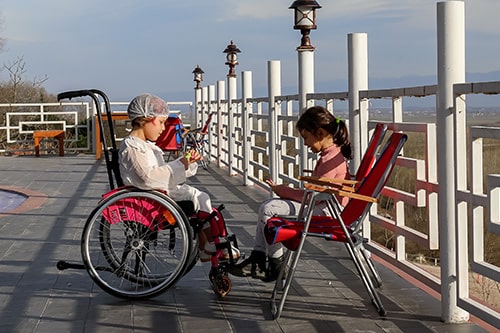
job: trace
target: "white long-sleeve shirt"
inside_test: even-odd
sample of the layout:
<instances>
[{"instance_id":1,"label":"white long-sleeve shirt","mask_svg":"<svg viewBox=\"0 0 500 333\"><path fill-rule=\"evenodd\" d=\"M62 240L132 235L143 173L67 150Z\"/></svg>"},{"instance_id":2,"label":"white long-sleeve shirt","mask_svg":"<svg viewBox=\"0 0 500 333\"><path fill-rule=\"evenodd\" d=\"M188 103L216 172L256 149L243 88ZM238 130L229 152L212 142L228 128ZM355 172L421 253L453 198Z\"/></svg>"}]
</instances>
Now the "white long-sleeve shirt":
<instances>
[{"instance_id":1,"label":"white long-sleeve shirt","mask_svg":"<svg viewBox=\"0 0 500 333\"><path fill-rule=\"evenodd\" d=\"M166 190L168 192L177 189L179 185L185 182L187 178L195 174L197 170L197 163L190 164L188 170L185 170L184 164L179 159L166 163L164 159L162 150L152 142L144 141L139 138L131 136L127 136L121 143L119 154L120 164L120 172L125 185L131 185L145 190L156 189Z\"/></svg>"},{"instance_id":2,"label":"white long-sleeve shirt","mask_svg":"<svg viewBox=\"0 0 500 333\"><path fill-rule=\"evenodd\" d=\"M164 162L163 151L152 142L145 141L133 136L127 136L122 142L120 147L119 156L120 171L124 184L134 186L146 190L150 190L154 189L165 190L170 197L177 201L188 200L192 201L196 210L211 211L211 203L208 195L191 186L185 184L186 179L196 174L198 166L197 163L191 163L186 171L183 163L178 159L168 162Z\"/></svg>"}]
</instances>

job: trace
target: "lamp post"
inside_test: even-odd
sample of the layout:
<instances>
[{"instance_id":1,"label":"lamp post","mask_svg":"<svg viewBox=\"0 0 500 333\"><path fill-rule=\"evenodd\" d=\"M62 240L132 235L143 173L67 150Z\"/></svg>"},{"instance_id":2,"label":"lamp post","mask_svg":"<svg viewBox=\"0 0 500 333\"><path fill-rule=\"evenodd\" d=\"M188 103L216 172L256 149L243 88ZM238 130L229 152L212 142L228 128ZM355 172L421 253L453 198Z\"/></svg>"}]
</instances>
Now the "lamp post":
<instances>
[{"instance_id":1,"label":"lamp post","mask_svg":"<svg viewBox=\"0 0 500 333\"><path fill-rule=\"evenodd\" d=\"M226 60L225 64L229 66L229 71L227 75L227 79L228 85L227 84L228 94L228 104L227 135L228 140L227 143L227 150L228 158L226 159L228 162L228 173L231 177L233 174L233 163L235 163L234 153L235 149L234 118L234 112L232 100L237 99L237 81L236 83L237 76L235 72L235 66L240 63L237 62L238 58L237 54L241 52L239 48L231 41L230 43L222 53L226 53Z\"/></svg>"},{"instance_id":2,"label":"lamp post","mask_svg":"<svg viewBox=\"0 0 500 333\"><path fill-rule=\"evenodd\" d=\"M298 89L299 101L299 111L301 115L308 106L306 96L309 93L314 93L314 52L315 48L311 44L309 35L311 30L317 28L316 23L316 9L322 7L314 0L295 0L289 8L294 10L294 29L301 31L302 36L300 46L296 49L298 53L298 73L299 85ZM302 170L307 168L308 158L306 145L301 144L301 161L300 166Z\"/></svg>"},{"instance_id":3,"label":"lamp post","mask_svg":"<svg viewBox=\"0 0 500 333\"><path fill-rule=\"evenodd\" d=\"M294 9L294 29L301 30L302 37L301 44L297 49L307 49L314 50L314 46L311 45L309 35L311 30L317 29L316 22L316 9L321 8L321 6L314 0L296 0L288 9Z\"/></svg>"},{"instance_id":4,"label":"lamp post","mask_svg":"<svg viewBox=\"0 0 500 333\"><path fill-rule=\"evenodd\" d=\"M200 84L203 80L203 76L204 72L198 64L197 66L193 71L192 73L194 74L194 80L196 83L195 89L199 89L201 88Z\"/></svg>"},{"instance_id":5,"label":"lamp post","mask_svg":"<svg viewBox=\"0 0 500 333\"><path fill-rule=\"evenodd\" d=\"M297 0L288 8L294 10L294 29L301 31L302 36L300 46L297 47L299 65L298 63L299 77L299 98L300 114L306 109L306 94L314 92L314 53L315 47L311 44L309 35L311 30L317 28L316 21L316 9L322 7L314 0Z\"/></svg>"},{"instance_id":6,"label":"lamp post","mask_svg":"<svg viewBox=\"0 0 500 333\"><path fill-rule=\"evenodd\" d=\"M196 82L196 86L194 87L195 91L194 119L190 119L190 121L196 128L196 124L198 124L198 118L202 111L203 106L201 105L202 97L202 90L201 83L203 80L203 76L204 72L198 64L194 70L193 69L194 80L192 81Z\"/></svg>"},{"instance_id":7,"label":"lamp post","mask_svg":"<svg viewBox=\"0 0 500 333\"><path fill-rule=\"evenodd\" d=\"M230 43L222 53L226 53L226 60L227 60L225 64L229 66L229 72L227 76L230 77L236 77L235 68L235 66L239 64L237 61L238 58L237 53L241 53L241 52L238 47L234 44L232 39Z\"/></svg>"}]
</instances>

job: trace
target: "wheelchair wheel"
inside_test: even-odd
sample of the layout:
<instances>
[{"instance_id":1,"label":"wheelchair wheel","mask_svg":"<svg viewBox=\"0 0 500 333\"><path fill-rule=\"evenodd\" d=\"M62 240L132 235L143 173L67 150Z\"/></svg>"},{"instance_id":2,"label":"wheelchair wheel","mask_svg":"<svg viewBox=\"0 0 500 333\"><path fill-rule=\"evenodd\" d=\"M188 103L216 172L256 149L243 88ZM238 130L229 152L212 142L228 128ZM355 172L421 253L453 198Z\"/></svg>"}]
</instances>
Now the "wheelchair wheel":
<instances>
[{"instance_id":1,"label":"wheelchair wheel","mask_svg":"<svg viewBox=\"0 0 500 333\"><path fill-rule=\"evenodd\" d=\"M133 188L126 188L115 192L101 201L88 218L83 231L81 249L84 264L90 276L103 290L112 295L124 298L146 298L156 296L175 284L196 258L195 243L192 229L186 216L175 202L162 193L155 191L143 191Z\"/></svg>"},{"instance_id":2,"label":"wheelchair wheel","mask_svg":"<svg viewBox=\"0 0 500 333\"><path fill-rule=\"evenodd\" d=\"M230 292L232 284L227 271L219 268L213 268L209 274L209 278L213 289L215 294L220 297L225 297Z\"/></svg>"}]
</instances>

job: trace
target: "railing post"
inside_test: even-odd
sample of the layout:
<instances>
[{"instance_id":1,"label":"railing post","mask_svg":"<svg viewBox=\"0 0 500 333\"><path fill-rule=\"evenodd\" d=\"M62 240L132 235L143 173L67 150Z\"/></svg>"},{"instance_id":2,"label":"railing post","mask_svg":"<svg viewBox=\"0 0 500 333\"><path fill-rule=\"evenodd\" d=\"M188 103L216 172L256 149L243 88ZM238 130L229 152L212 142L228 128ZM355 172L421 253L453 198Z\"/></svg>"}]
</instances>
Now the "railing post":
<instances>
[{"instance_id":1,"label":"railing post","mask_svg":"<svg viewBox=\"0 0 500 333\"><path fill-rule=\"evenodd\" d=\"M351 174L355 174L360 164L361 158L367 146L368 138L368 130L367 126L368 118L368 107L361 107L361 103L369 103L365 100L360 102L359 95L360 90L368 90L368 62L367 37L367 33L353 33L348 35L348 86L349 108L349 131L353 152L353 158L350 164Z\"/></svg>"},{"instance_id":2,"label":"railing post","mask_svg":"<svg viewBox=\"0 0 500 333\"><path fill-rule=\"evenodd\" d=\"M195 96L194 105L195 103L194 110L194 114L191 114L190 124L192 128L196 128L196 121L198 113L201 113L202 107L201 102L202 104L202 88L200 87L196 87L195 90Z\"/></svg>"},{"instance_id":3,"label":"railing post","mask_svg":"<svg viewBox=\"0 0 500 333\"><path fill-rule=\"evenodd\" d=\"M227 75L228 89L228 119L227 123L228 153L228 175L234 175L233 169L235 145L234 127L234 113L233 100L237 98L237 79L236 75Z\"/></svg>"},{"instance_id":4,"label":"railing post","mask_svg":"<svg viewBox=\"0 0 500 333\"><path fill-rule=\"evenodd\" d=\"M203 118L203 114L204 114L208 107L208 87L204 86L206 87L202 87L202 95L201 99L202 103L199 113L197 111L195 119L194 128L196 128L200 126Z\"/></svg>"},{"instance_id":5,"label":"railing post","mask_svg":"<svg viewBox=\"0 0 500 333\"><path fill-rule=\"evenodd\" d=\"M217 114L216 118L217 124L217 155L218 167L221 168L223 164L223 153L222 155L223 149L223 119L224 105L222 100L225 100L225 81L217 81Z\"/></svg>"},{"instance_id":6,"label":"railing post","mask_svg":"<svg viewBox=\"0 0 500 333\"><path fill-rule=\"evenodd\" d=\"M445 1L437 3L437 34L438 56L437 62L438 72L437 81L436 118L438 138L437 142L438 164L438 207L441 268L441 301L442 320L446 322L459 322L468 320L469 314L457 306L457 285L456 278L457 274L456 259L457 250L456 246L455 181L457 162L454 153L454 105L453 84L465 82L465 18L463 1Z\"/></svg>"},{"instance_id":7,"label":"railing post","mask_svg":"<svg viewBox=\"0 0 500 333\"><path fill-rule=\"evenodd\" d=\"M208 115L213 111L214 111L214 104L217 102L216 97L216 89L215 85L209 85L208 88L208 102L207 113L202 116L202 121L200 127L203 127L207 120L208 119ZM211 127L212 129L212 124L210 124L207 134L208 140L209 156L210 160L215 155L214 150L213 139L214 135L212 132Z\"/></svg>"},{"instance_id":8,"label":"railing post","mask_svg":"<svg viewBox=\"0 0 500 333\"><path fill-rule=\"evenodd\" d=\"M301 48L300 45L297 49L298 55L298 73L299 85L298 89L299 101L299 114L301 114L308 108L307 97L307 93L314 93L314 47L312 46L308 48ZM309 167L307 166L308 156L308 148L303 143L300 137L300 168L300 172Z\"/></svg>"},{"instance_id":9,"label":"railing post","mask_svg":"<svg viewBox=\"0 0 500 333\"><path fill-rule=\"evenodd\" d=\"M277 132L277 116L275 104L275 97L281 95L281 64L279 60L268 61L268 96L269 100L268 104L269 114L268 128L269 142L269 176L273 181L277 182L278 173L277 162L278 155L276 152L276 144L278 139L276 134Z\"/></svg>"},{"instance_id":10,"label":"railing post","mask_svg":"<svg viewBox=\"0 0 500 333\"><path fill-rule=\"evenodd\" d=\"M253 168L250 164L251 144L251 136L250 132L253 127L249 120L249 115L252 111L252 108L247 104L247 99L253 97L252 84L252 71L243 71L242 74L242 135L243 143L242 141L243 149L242 147L243 159L242 167L243 173L243 185L252 185L253 183L248 181L248 174L253 175Z\"/></svg>"}]
</instances>

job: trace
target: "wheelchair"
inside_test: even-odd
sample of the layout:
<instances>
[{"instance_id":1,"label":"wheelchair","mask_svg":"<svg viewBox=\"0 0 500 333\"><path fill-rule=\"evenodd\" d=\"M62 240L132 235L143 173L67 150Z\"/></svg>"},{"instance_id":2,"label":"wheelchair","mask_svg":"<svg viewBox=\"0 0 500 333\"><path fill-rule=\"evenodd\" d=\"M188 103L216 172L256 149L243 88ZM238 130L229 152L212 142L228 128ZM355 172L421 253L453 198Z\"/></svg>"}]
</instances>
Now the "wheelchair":
<instances>
[{"instance_id":1,"label":"wheelchair","mask_svg":"<svg viewBox=\"0 0 500 333\"><path fill-rule=\"evenodd\" d=\"M189 201L176 202L159 190L143 190L129 186L124 186L119 172L118 155L109 100L101 90L92 89L63 92L58 95L58 100L90 96L96 107L108 176L111 190L105 194L90 214L84 226L81 239L81 255L83 264L67 262L62 260L57 263L57 269L64 270L69 268L85 269L96 284L106 292L114 296L127 299L144 299L154 297L164 292L171 287L193 268L198 260L198 242L197 233L206 222L211 224L217 251L212 253L209 277L214 293L220 297L226 296L232 288L228 273L229 268L236 263L231 248L239 248L235 235L228 235L223 217L220 211L224 209L223 205L213 209L212 213L204 219L199 219L195 213L193 203ZM106 109L108 124L108 139L105 137L100 100ZM112 141L109 148L106 140ZM228 260L225 253L229 254Z\"/></svg>"}]
</instances>

